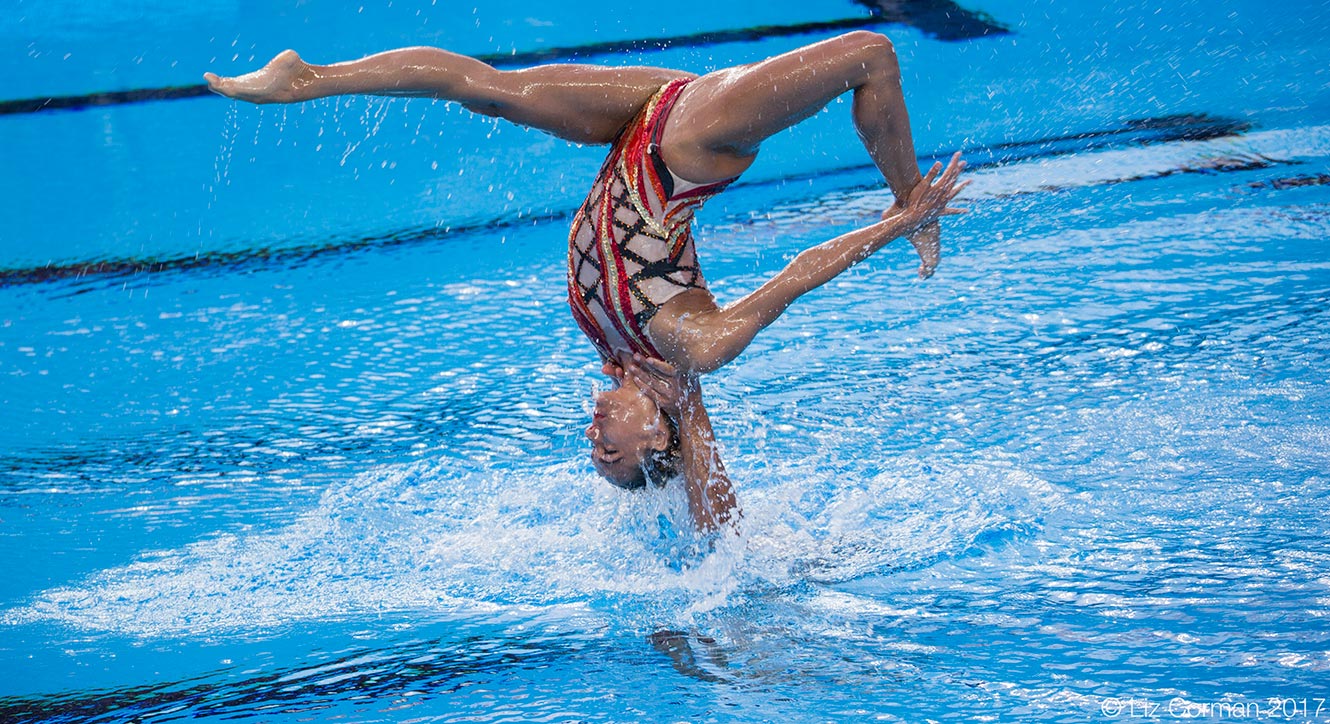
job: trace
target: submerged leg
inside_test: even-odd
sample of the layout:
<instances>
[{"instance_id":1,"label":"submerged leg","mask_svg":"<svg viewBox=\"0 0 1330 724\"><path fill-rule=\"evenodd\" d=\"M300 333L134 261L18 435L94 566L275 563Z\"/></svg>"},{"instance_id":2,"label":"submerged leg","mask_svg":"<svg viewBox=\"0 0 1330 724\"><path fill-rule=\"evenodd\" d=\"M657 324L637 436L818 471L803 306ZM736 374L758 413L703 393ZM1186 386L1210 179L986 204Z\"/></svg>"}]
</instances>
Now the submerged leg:
<instances>
[{"instance_id":1,"label":"submerged leg","mask_svg":"<svg viewBox=\"0 0 1330 724\"><path fill-rule=\"evenodd\" d=\"M205 77L213 91L226 96L255 103L289 103L336 95L361 94L427 97L458 102L474 112L499 117L579 143L609 143L663 83L691 74L673 70L644 67L615 68L587 65L545 65L513 71L500 71L474 58L435 48L417 47L384 52L357 60L327 65L310 65L289 49L258 71L229 79L206 72Z\"/></svg>"},{"instance_id":2,"label":"submerged leg","mask_svg":"<svg viewBox=\"0 0 1330 724\"><path fill-rule=\"evenodd\" d=\"M860 138L902 206L921 179L894 49L887 37L866 31L856 31L749 65L718 71L700 78L686 87L667 123L661 149L667 164L683 178L702 183L735 177L752 163L761 141L815 114L844 92L853 92L852 117ZM921 257L920 275L930 275L938 260L936 224L911 237Z\"/></svg>"}]
</instances>

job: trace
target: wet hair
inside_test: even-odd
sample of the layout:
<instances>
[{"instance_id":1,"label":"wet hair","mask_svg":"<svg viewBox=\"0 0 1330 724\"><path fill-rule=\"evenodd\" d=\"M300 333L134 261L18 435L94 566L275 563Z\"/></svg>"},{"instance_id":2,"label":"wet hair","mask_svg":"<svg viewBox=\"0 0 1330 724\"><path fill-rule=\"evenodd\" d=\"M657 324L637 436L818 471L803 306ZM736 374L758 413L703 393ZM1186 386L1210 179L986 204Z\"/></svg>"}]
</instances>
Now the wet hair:
<instances>
[{"instance_id":1,"label":"wet hair","mask_svg":"<svg viewBox=\"0 0 1330 724\"><path fill-rule=\"evenodd\" d=\"M662 487L671 479L681 473L680 439L676 423L667 415L661 414L668 428L670 437L669 444L665 450L651 450L644 458L637 470L639 475L627 481L610 481L616 486L626 490L637 490L645 487L649 482L656 487Z\"/></svg>"}]
</instances>

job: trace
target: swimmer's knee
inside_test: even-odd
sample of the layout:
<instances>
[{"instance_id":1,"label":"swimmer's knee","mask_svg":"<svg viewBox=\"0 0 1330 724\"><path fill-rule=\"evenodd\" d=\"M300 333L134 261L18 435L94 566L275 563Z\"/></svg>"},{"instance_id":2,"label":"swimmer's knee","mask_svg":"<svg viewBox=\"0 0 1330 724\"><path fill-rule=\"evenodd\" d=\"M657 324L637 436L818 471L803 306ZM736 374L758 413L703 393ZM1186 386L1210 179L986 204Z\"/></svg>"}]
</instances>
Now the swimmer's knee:
<instances>
[{"instance_id":1,"label":"swimmer's knee","mask_svg":"<svg viewBox=\"0 0 1330 724\"><path fill-rule=\"evenodd\" d=\"M895 53L894 46L887 36L878 32L866 30L854 30L840 37L847 42L869 54L888 55L894 58Z\"/></svg>"},{"instance_id":2,"label":"swimmer's knee","mask_svg":"<svg viewBox=\"0 0 1330 724\"><path fill-rule=\"evenodd\" d=\"M512 87L518 83L517 79L510 77L513 71L501 71L490 66L477 64L479 67L468 69L470 71L453 79L456 86L446 89L447 97L460 103L470 110L487 115L496 115L501 114L507 104L507 100L513 93Z\"/></svg>"},{"instance_id":3,"label":"swimmer's knee","mask_svg":"<svg viewBox=\"0 0 1330 724\"><path fill-rule=\"evenodd\" d=\"M880 33L864 30L856 30L841 37L851 46L853 55L861 62L871 77L897 79L900 73L897 55L893 44L888 37Z\"/></svg>"}]
</instances>

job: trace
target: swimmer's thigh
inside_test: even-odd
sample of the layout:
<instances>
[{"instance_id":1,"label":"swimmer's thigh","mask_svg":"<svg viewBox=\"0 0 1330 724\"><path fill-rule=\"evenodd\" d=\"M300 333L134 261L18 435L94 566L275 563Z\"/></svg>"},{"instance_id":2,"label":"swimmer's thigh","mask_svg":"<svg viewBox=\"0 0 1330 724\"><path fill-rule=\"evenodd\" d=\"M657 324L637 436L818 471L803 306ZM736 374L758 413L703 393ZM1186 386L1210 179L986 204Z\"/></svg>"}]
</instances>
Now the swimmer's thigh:
<instances>
[{"instance_id":1,"label":"swimmer's thigh","mask_svg":"<svg viewBox=\"0 0 1330 724\"><path fill-rule=\"evenodd\" d=\"M666 124L662 144L663 158L673 171L687 180L704 183L733 178L751 165L761 141L813 115L841 94L864 86L877 76L897 73L895 55L889 40L879 34L861 30L803 47L759 62L708 74L689 84L678 100Z\"/></svg>"},{"instance_id":2,"label":"swimmer's thigh","mask_svg":"<svg viewBox=\"0 0 1330 724\"><path fill-rule=\"evenodd\" d=\"M510 71L495 71L473 83L470 97L457 99L473 111L487 115L498 116L519 124L535 128L577 143L603 144L611 142L620 129L626 126L662 85L674 79L692 75L681 71L647 67L612 67L571 64L555 64Z\"/></svg>"}]
</instances>

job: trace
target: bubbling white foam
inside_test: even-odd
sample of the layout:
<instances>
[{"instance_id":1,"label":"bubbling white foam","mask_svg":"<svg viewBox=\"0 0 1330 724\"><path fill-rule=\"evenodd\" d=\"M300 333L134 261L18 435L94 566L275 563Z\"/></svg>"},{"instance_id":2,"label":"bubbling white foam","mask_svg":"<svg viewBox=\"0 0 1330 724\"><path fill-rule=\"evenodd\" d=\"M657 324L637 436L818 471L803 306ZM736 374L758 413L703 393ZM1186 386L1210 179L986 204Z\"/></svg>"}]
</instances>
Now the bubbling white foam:
<instances>
[{"instance_id":1,"label":"bubbling white foam","mask_svg":"<svg viewBox=\"0 0 1330 724\"><path fill-rule=\"evenodd\" d=\"M49 590L0 618L8 625L52 620L83 629L149 637L260 632L302 621L394 612L486 617L509 611L570 607L597 612L624 627L686 626L697 615L738 604L772 589L885 574L962 553L984 533L1035 526L1061 495L1053 487L998 458L968 462L954 459L901 460L866 480L836 479L832 473L810 474L794 465L766 467L772 478L741 493L745 512L739 537L726 536L712 544L691 534L680 486L626 494L600 482L582 463L563 463L532 469L462 467L461 461L445 460L379 467L328 490L316 507L284 527L262 532L221 534L178 549L144 554L133 564L101 572L76 585Z\"/></svg>"}]
</instances>

